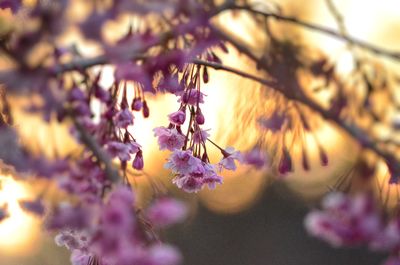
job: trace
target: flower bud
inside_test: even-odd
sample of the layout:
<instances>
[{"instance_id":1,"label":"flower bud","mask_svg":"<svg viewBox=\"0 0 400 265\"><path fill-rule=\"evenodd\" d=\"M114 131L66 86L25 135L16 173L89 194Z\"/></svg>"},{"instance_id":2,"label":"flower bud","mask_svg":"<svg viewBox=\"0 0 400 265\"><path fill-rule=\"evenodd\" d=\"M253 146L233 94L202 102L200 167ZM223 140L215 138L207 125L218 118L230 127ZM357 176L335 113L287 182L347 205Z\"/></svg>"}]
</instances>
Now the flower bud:
<instances>
[{"instance_id":1,"label":"flower bud","mask_svg":"<svg viewBox=\"0 0 400 265\"><path fill-rule=\"evenodd\" d=\"M204 116L201 111L199 107L196 112L196 118L195 116L197 124L202 125L205 123L205 119Z\"/></svg>"},{"instance_id":2,"label":"flower bud","mask_svg":"<svg viewBox=\"0 0 400 265\"><path fill-rule=\"evenodd\" d=\"M143 111L142 109L143 116L144 118L148 118L150 113L149 108L146 101L144 99L143 104Z\"/></svg>"},{"instance_id":3,"label":"flower bud","mask_svg":"<svg viewBox=\"0 0 400 265\"><path fill-rule=\"evenodd\" d=\"M142 100L141 102L140 98L134 98L131 105L131 109L135 111L140 111L142 109L143 105Z\"/></svg>"},{"instance_id":4,"label":"flower bud","mask_svg":"<svg viewBox=\"0 0 400 265\"><path fill-rule=\"evenodd\" d=\"M144 166L143 155L142 157L142 152L143 151L139 150L136 155L134 159L132 164L133 168L135 168L137 170L142 170Z\"/></svg>"}]
</instances>

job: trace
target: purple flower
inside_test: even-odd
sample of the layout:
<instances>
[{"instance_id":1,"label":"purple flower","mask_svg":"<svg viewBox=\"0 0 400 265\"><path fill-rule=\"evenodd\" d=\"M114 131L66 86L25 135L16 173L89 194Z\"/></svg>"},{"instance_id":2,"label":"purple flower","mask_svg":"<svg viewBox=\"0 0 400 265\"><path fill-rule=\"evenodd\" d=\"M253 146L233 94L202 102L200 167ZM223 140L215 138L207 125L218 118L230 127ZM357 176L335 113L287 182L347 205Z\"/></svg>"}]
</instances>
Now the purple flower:
<instances>
[{"instance_id":1,"label":"purple flower","mask_svg":"<svg viewBox=\"0 0 400 265\"><path fill-rule=\"evenodd\" d=\"M217 174L214 166L209 164L207 164L204 166L206 173L205 171L205 176L203 180L203 184L207 184L209 189L215 189L217 183L218 184L222 184L223 180L222 177Z\"/></svg>"},{"instance_id":2,"label":"purple flower","mask_svg":"<svg viewBox=\"0 0 400 265\"><path fill-rule=\"evenodd\" d=\"M195 105L194 106L201 103L204 103L204 94L201 92L195 89L190 89L183 92L178 93L178 94L180 97L178 101L178 102L191 105Z\"/></svg>"},{"instance_id":3,"label":"purple flower","mask_svg":"<svg viewBox=\"0 0 400 265\"><path fill-rule=\"evenodd\" d=\"M243 162L248 165L250 165L257 169L260 169L267 165L267 154L260 149L258 148L254 148L248 152L244 154L243 158Z\"/></svg>"},{"instance_id":4,"label":"purple flower","mask_svg":"<svg viewBox=\"0 0 400 265\"><path fill-rule=\"evenodd\" d=\"M1 0L0 3L0 9L3 9L10 8L13 13L16 13L22 6L22 0Z\"/></svg>"},{"instance_id":5,"label":"purple flower","mask_svg":"<svg viewBox=\"0 0 400 265\"><path fill-rule=\"evenodd\" d=\"M242 163L242 156L240 152L235 150L233 147L229 147L222 151L224 157L222 159L219 163L220 167L222 168L222 167L228 170L236 170L236 166L235 161L236 160L241 163Z\"/></svg>"},{"instance_id":6,"label":"purple flower","mask_svg":"<svg viewBox=\"0 0 400 265\"><path fill-rule=\"evenodd\" d=\"M171 198L161 198L153 203L146 211L146 215L149 220L153 225L157 227L162 228L181 222L186 218L187 214L187 208L185 204L181 202Z\"/></svg>"},{"instance_id":7,"label":"purple flower","mask_svg":"<svg viewBox=\"0 0 400 265\"><path fill-rule=\"evenodd\" d=\"M140 145L135 142L125 143L115 141L111 141L106 144L106 149L111 156L114 157L118 157L121 161L125 162L130 160L131 156L131 154L134 154L138 152L141 147Z\"/></svg>"},{"instance_id":8,"label":"purple flower","mask_svg":"<svg viewBox=\"0 0 400 265\"><path fill-rule=\"evenodd\" d=\"M182 189L186 192L191 193L195 193L201 190L203 186L203 182L202 178L196 178L192 176L188 175L177 175L172 181L178 188Z\"/></svg>"},{"instance_id":9,"label":"purple flower","mask_svg":"<svg viewBox=\"0 0 400 265\"><path fill-rule=\"evenodd\" d=\"M158 138L159 150L163 150L167 149L171 151L182 148L184 145L185 140L185 136L184 136L178 132L175 128L171 129L170 129L163 127L158 127L153 130L155 134Z\"/></svg>"},{"instance_id":10,"label":"purple flower","mask_svg":"<svg viewBox=\"0 0 400 265\"><path fill-rule=\"evenodd\" d=\"M193 136L193 142L197 144L205 143L210 135L207 131L209 130L206 130L199 129L194 132L192 138Z\"/></svg>"},{"instance_id":11,"label":"purple flower","mask_svg":"<svg viewBox=\"0 0 400 265\"><path fill-rule=\"evenodd\" d=\"M94 259L93 258L92 255L80 250L73 250L71 254L71 256L70 260L72 265L86 265L90 264L90 261ZM104 263L100 265L105 265Z\"/></svg>"},{"instance_id":12,"label":"purple flower","mask_svg":"<svg viewBox=\"0 0 400 265\"><path fill-rule=\"evenodd\" d=\"M59 205L50 216L47 223L47 227L49 230L66 229L64 228L75 229L83 229L89 226L91 219L91 212L89 208L85 208L81 206L73 206L69 204L65 203Z\"/></svg>"},{"instance_id":13,"label":"purple flower","mask_svg":"<svg viewBox=\"0 0 400 265\"><path fill-rule=\"evenodd\" d=\"M114 190L110 195L108 201L110 203L114 203L118 204L120 203L124 204L128 206L133 206L135 203L135 197L133 192L132 189L126 186L117 186Z\"/></svg>"},{"instance_id":14,"label":"purple flower","mask_svg":"<svg viewBox=\"0 0 400 265\"><path fill-rule=\"evenodd\" d=\"M124 128L126 129L129 125L133 125L134 116L133 115L128 108L124 108L124 109L119 111L114 118L115 125L120 128Z\"/></svg>"},{"instance_id":15,"label":"purple flower","mask_svg":"<svg viewBox=\"0 0 400 265\"><path fill-rule=\"evenodd\" d=\"M196 112L196 116L195 117L197 124L202 125L205 123L205 119L204 116L201 111L199 107Z\"/></svg>"},{"instance_id":16,"label":"purple flower","mask_svg":"<svg viewBox=\"0 0 400 265\"><path fill-rule=\"evenodd\" d=\"M63 230L62 232L56 235L55 239L55 243L59 246L64 246L68 249L71 250L75 250L79 249L82 250L87 248L89 243L89 236L84 232L80 232L72 230Z\"/></svg>"},{"instance_id":17,"label":"purple flower","mask_svg":"<svg viewBox=\"0 0 400 265\"><path fill-rule=\"evenodd\" d=\"M142 150L138 151L134 159L132 164L133 168L135 168L137 170L142 170L144 166L143 155L142 156L142 151L140 151Z\"/></svg>"},{"instance_id":18,"label":"purple flower","mask_svg":"<svg viewBox=\"0 0 400 265\"><path fill-rule=\"evenodd\" d=\"M158 244L150 247L149 252L150 265L177 265L181 263L182 259L182 257L179 251L174 247L169 245L163 244Z\"/></svg>"},{"instance_id":19,"label":"purple flower","mask_svg":"<svg viewBox=\"0 0 400 265\"><path fill-rule=\"evenodd\" d=\"M143 105L143 103L140 98L134 98L131 105L131 109L135 111L140 111L142 109Z\"/></svg>"},{"instance_id":20,"label":"purple flower","mask_svg":"<svg viewBox=\"0 0 400 265\"><path fill-rule=\"evenodd\" d=\"M169 121L173 124L178 125L178 126L183 124L185 121L186 116L185 111L180 110L178 111L177 111L168 115L169 119Z\"/></svg>"},{"instance_id":21,"label":"purple flower","mask_svg":"<svg viewBox=\"0 0 400 265\"><path fill-rule=\"evenodd\" d=\"M370 241L374 239L381 229L381 219L372 204L372 199L370 196L360 195L352 198L340 193L331 193L325 197L322 205L323 209L310 212L305 219L305 226L308 232L313 235L326 241L334 246L356 246Z\"/></svg>"},{"instance_id":22,"label":"purple flower","mask_svg":"<svg viewBox=\"0 0 400 265\"><path fill-rule=\"evenodd\" d=\"M286 120L286 116L284 114L276 112L274 112L271 117L268 118L262 117L258 120L261 126L267 130L269 130L272 132L276 132L280 130L283 126Z\"/></svg>"},{"instance_id":23,"label":"purple flower","mask_svg":"<svg viewBox=\"0 0 400 265\"><path fill-rule=\"evenodd\" d=\"M102 210L101 217L101 221L102 231L108 235L114 236L115 235L120 235L129 232L133 229L133 221L134 221L132 213L132 209L133 205L128 205L122 201L118 200L114 200L109 202Z\"/></svg>"},{"instance_id":24,"label":"purple flower","mask_svg":"<svg viewBox=\"0 0 400 265\"><path fill-rule=\"evenodd\" d=\"M165 165L165 169L166 168L170 169L179 174L183 174L183 175L191 173L194 170L199 167L201 167L201 160L197 158L192 155L192 151L188 150L174 150L170 157L169 157L168 161Z\"/></svg>"}]
</instances>

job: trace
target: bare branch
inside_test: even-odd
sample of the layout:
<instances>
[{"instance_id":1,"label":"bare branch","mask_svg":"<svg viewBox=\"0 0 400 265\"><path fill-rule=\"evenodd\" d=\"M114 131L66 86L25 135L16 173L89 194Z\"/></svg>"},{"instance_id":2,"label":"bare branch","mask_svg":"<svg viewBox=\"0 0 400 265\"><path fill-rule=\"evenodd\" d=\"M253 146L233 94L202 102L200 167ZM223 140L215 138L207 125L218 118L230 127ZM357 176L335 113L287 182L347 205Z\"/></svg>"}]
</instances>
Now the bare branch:
<instances>
[{"instance_id":1,"label":"bare branch","mask_svg":"<svg viewBox=\"0 0 400 265\"><path fill-rule=\"evenodd\" d=\"M380 147L375 140L368 136L368 134L353 124L348 123L335 114L324 108L306 95L301 91L288 91L282 88L280 88L278 83L275 83L275 86L271 86L270 88L281 92L286 98L300 102L321 115L324 119L329 120L336 124L361 144L361 146L370 150L388 162L395 162L396 168L400 163L397 158L389 152ZM241 44L231 36L216 28L212 29L222 38L230 43L240 51L251 59L262 69L267 70L268 68L265 60L257 58L247 47ZM272 82L268 80L262 81L257 77L251 77L251 79L247 73L246 75L240 74L240 75L259 82L263 84ZM232 69L220 66L219 69L230 71ZM234 73L238 71L235 69Z\"/></svg>"},{"instance_id":2,"label":"bare branch","mask_svg":"<svg viewBox=\"0 0 400 265\"><path fill-rule=\"evenodd\" d=\"M396 60L400 60L400 52L388 50L365 41L361 40L355 38L341 33L326 27L303 21L295 17L287 16L270 12L264 12L253 9L249 6L232 5L233 6L226 7L233 10L242 10L247 11L256 15L259 15L267 18L271 18L303 27L307 29L313 30L321 33L352 44L367 50L375 54L387 57Z\"/></svg>"},{"instance_id":3,"label":"bare branch","mask_svg":"<svg viewBox=\"0 0 400 265\"><path fill-rule=\"evenodd\" d=\"M123 178L120 178L120 177L118 172L112 164L111 159L104 151L94 138L90 135L80 123L73 117L72 118L73 122L80 135L80 139L99 161L100 162L104 164L105 169L105 173L108 179L113 182L117 182Z\"/></svg>"}]
</instances>

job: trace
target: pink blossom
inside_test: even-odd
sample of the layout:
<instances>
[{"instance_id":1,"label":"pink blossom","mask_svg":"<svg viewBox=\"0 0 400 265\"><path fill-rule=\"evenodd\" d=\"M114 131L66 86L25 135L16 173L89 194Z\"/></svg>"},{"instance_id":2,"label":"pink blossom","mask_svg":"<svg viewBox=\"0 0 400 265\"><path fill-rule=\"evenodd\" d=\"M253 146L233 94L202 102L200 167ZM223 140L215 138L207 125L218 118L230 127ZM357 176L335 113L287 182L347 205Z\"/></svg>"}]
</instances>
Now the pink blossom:
<instances>
[{"instance_id":1,"label":"pink blossom","mask_svg":"<svg viewBox=\"0 0 400 265\"><path fill-rule=\"evenodd\" d=\"M194 132L192 137L193 137L194 144L195 143L199 144L207 141L207 140L210 135L207 131L209 130L205 130L199 129Z\"/></svg>"},{"instance_id":2,"label":"pink blossom","mask_svg":"<svg viewBox=\"0 0 400 265\"><path fill-rule=\"evenodd\" d=\"M222 167L228 170L236 170L237 166L236 168L235 160L236 160L241 163L242 163L242 156L240 152L235 150L233 147L229 147L222 151L224 157L222 159L219 163L220 167L222 168Z\"/></svg>"},{"instance_id":3,"label":"pink blossom","mask_svg":"<svg viewBox=\"0 0 400 265\"><path fill-rule=\"evenodd\" d=\"M170 122L176 125L182 125L185 121L186 115L184 111L180 110L175 112L174 112L168 115L169 119Z\"/></svg>"},{"instance_id":4,"label":"pink blossom","mask_svg":"<svg viewBox=\"0 0 400 265\"><path fill-rule=\"evenodd\" d=\"M158 137L159 150L163 150L167 149L171 151L182 148L184 144L185 140L185 136L184 136L178 132L175 128L171 129L170 129L163 127L158 127L153 130L155 134L155 136Z\"/></svg>"},{"instance_id":5,"label":"pink blossom","mask_svg":"<svg viewBox=\"0 0 400 265\"><path fill-rule=\"evenodd\" d=\"M218 184L222 184L223 180L222 181L222 177L217 174L214 166L209 164L206 164L204 167L206 171L205 176L203 180L203 184L207 184L209 189L215 189L217 183Z\"/></svg>"},{"instance_id":6,"label":"pink blossom","mask_svg":"<svg viewBox=\"0 0 400 265\"><path fill-rule=\"evenodd\" d=\"M126 162L126 161L130 160L131 156L131 154L137 153L141 147L140 145L135 142L124 143L115 141L111 141L107 143L106 148L109 153L112 157L117 157L122 161Z\"/></svg>"},{"instance_id":7,"label":"pink blossom","mask_svg":"<svg viewBox=\"0 0 400 265\"><path fill-rule=\"evenodd\" d=\"M133 125L134 116L133 115L128 108L124 108L118 112L114 118L115 125L120 128L126 128L130 125Z\"/></svg>"},{"instance_id":8,"label":"pink blossom","mask_svg":"<svg viewBox=\"0 0 400 265\"><path fill-rule=\"evenodd\" d=\"M186 192L191 193L195 193L201 190L203 186L203 180L200 178L196 178L192 176L188 175L177 175L172 181L178 188L182 189Z\"/></svg>"},{"instance_id":9,"label":"pink blossom","mask_svg":"<svg viewBox=\"0 0 400 265\"><path fill-rule=\"evenodd\" d=\"M163 228L183 221L187 215L187 208L185 204L181 202L171 198L161 198L153 203L146 211L146 215L149 220L154 226Z\"/></svg>"},{"instance_id":10,"label":"pink blossom","mask_svg":"<svg viewBox=\"0 0 400 265\"><path fill-rule=\"evenodd\" d=\"M201 92L195 89L190 89L183 92L178 93L179 96L180 94L180 100L179 98L178 102L191 105L196 105L199 103L204 103L204 94Z\"/></svg>"},{"instance_id":11,"label":"pink blossom","mask_svg":"<svg viewBox=\"0 0 400 265\"><path fill-rule=\"evenodd\" d=\"M261 117L259 120L260 125L264 128L274 133L280 131L282 128L286 120L286 116L284 114L276 112L274 112L271 117L265 118L267 117Z\"/></svg>"},{"instance_id":12,"label":"pink blossom","mask_svg":"<svg viewBox=\"0 0 400 265\"><path fill-rule=\"evenodd\" d=\"M81 250L87 249L89 242L90 239L87 233L81 231L69 230L63 230L58 234L56 235L55 240L54 238L55 242L58 246L65 246L67 249L72 250L78 249Z\"/></svg>"},{"instance_id":13,"label":"pink blossom","mask_svg":"<svg viewBox=\"0 0 400 265\"><path fill-rule=\"evenodd\" d=\"M142 170L144 166L143 155L142 156L142 151L139 151L136 155L134 159L132 164L133 168L135 168L137 170Z\"/></svg>"},{"instance_id":14,"label":"pink blossom","mask_svg":"<svg viewBox=\"0 0 400 265\"><path fill-rule=\"evenodd\" d=\"M244 154L243 158L243 162L248 165L252 166L257 169L260 169L264 167L267 163L267 156L265 151L264 153L261 149L257 148L254 148L248 152Z\"/></svg>"},{"instance_id":15,"label":"pink blossom","mask_svg":"<svg viewBox=\"0 0 400 265\"><path fill-rule=\"evenodd\" d=\"M330 193L324 200L322 205L323 209L310 212L305 219L305 226L309 233L328 242L334 246L353 246L367 243L373 239L378 234L381 229L381 221L379 215L372 205L372 200L369 196L361 195L352 198L340 193Z\"/></svg>"},{"instance_id":16,"label":"pink blossom","mask_svg":"<svg viewBox=\"0 0 400 265\"><path fill-rule=\"evenodd\" d=\"M158 244L150 247L149 252L149 256L150 264L153 265L177 265L181 263L182 259L182 257L179 251L174 247L169 245L163 244Z\"/></svg>"},{"instance_id":17,"label":"pink blossom","mask_svg":"<svg viewBox=\"0 0 400 265\"><path fill-rule=\"evenodd\" d=\"M108 204L102 209L101 217L101 221L102 231L108 235L114 236L115 235L120 235L132 231L133 227L133 221L134 221L132 213L131 214L132 209L131 205L127 204L123 201L117 200L110 200Z\"/></svg>"},{"instance_id":18,"label":"pink blossom","mask_svg":"<svg viewBox=\"0 0 400 265\"><path fill-rule=\"evenodd\" d=\"M179 174L188 174L192 172L197 167L201 166L201 160L197 158L192 155L192 151L188 150L174 150L174 151L169 158L167 163L165 165L166 168L170 169Z\"/></svg>"},{"instance_id":19,"label":"pink blossom","mask_svg":"<svg viewBox=\"0 0 400 265\"><path fill-rule=\"evenodd\" d=\"M73 250L71 256L70 260L72 265L88 265L92 257L88 254L82 251L78 250Z\"/></svg>"},{"instance_id":20,"label":"pink blossom","mask_svg":"<svg viewBox=\"0 0 400 265\"><path fill-rule=\"evenodd\" d=\"M131 188L128 188L130 187L120 185L120 186L115 187L114 191L111 193L108 199L108 202L112 204L123 204L127 206L127 207L131 206L132 207L134 205L135 201L135 196Z\"/></svg>"},{"instance_id":21,"label":"pink blossom","mask_svg":"<svg viewBox=\"0 0 400 265\"><path fill-rule=\"evenodd\" d=\"M92 212L82 206L73 206L67 203L59 204L58 207L54 209L54 211L51 216L49 216L48 220L46 225L49 230L64 229L68 228L69 229L82 229L87 228L90 224L92 216Z\"/></svg>"}]
</instances>

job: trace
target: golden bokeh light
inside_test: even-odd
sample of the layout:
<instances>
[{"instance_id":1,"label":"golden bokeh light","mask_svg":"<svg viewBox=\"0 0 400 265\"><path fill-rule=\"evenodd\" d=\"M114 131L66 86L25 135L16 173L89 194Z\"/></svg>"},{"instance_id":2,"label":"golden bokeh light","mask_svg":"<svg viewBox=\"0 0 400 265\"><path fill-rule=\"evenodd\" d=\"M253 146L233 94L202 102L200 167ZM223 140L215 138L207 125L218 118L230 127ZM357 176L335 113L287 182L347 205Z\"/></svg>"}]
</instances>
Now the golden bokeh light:
<instances>
[{"instance_id":1,"label":"golden bokeh light","mask_svg":"<svg viewBox=\"0 0 400 265\"><path fill-rule=\"evenodd\" d=\"M39 247L38 244L33 244L38 241L39 234L40 220L32 215L22 210L19 204L19 200L28 199L33 199L30 191L25 184L16 181L9 176L0 176L1 189L0 190L0 205L7 204L9 214L8 218L3 220L0 224L0 254L9 255L29 255Z\"/></svg>"}]
</instances>

